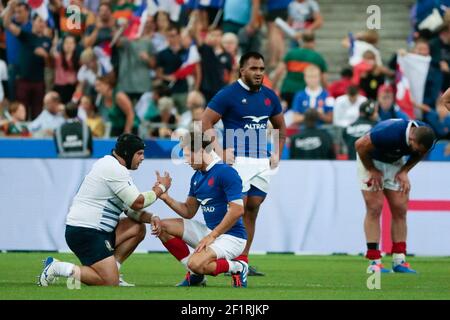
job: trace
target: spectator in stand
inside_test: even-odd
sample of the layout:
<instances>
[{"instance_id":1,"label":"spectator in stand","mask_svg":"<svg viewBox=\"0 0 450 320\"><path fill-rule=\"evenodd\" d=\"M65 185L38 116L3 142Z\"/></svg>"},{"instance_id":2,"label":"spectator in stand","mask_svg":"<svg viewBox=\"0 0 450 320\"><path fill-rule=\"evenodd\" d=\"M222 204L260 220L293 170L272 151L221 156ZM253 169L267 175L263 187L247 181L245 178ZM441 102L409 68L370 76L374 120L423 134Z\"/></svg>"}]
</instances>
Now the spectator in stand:
<instances>
[{"instance_id":1,"label":"spectator in stand","mask_svg":"<svg viewBox=\"0 0 450 320\"><path fill-rule=\"evenodd\" d=\"M62 104L66 104L71 101L77 85L77 72L79 68L79 57L75 50L77 45L75 36L68 35L63 38L61 51L60 53L57 49L58 38L55 36L52 51L52 55L54 59L55 74L54 89L60 95Z\"/></svg>"},{"instance_id":2,"label":"spectator in stand","mask_svg":"<svg viewBox=\"0 0 450 320\"><path fill-rule=\"evenodd\" d=\"M116 22L112 14L112 10L110 4L106 2L102 2L99 7L97 19L95 24L88 26L86 31L84 34L83 43L85 48L92 47L96 53L99 60L106 60L101 64L106 64L111 63L117 71L118 60L118 56L114 46L111 46L111 43L116 34L119 29L116 25Z\"/></svg>"},{"instance_id":3,"label":"spectator in stand","mask_svg":"<svg viewBox=\"0 0 450 320\"><path fill-rule=\"evenodd\" d=\"M431 62L430 69L434 71L433 75L435 76L437 80L435 84L435 91L430 94L435 99L433 104L430 106L434 106L438 97L441 92L446 90L450 85L450 23L446 23L440 28L438 37L433 38L429 43L430 45ZM431 104L434 101L430 101Z\"/></svg>"},{"instance_id":4,"label":"spectator in stand","mask_svg":"<svg viewBox=\"0 0 450 320\"><path fill-rule=\"evenodd\" d=\"M152 85L151 80L151 71L155 65L155 51L152 42L151 37L153 33L151 24L146 24L141 35L136 39L132 41L125 37L121 37L118 44L119 59L118 82L118 89L125 92L135 104L144 93L151 90Z\"/></svg>"},{"instance_id":5,"label":"spectator in stand","mask_svg":"<svg viewBox=\"0 0 450 320\"><path fill-rule=\"evenodd\" d=\"M372 100L367 100L361 104L359 108L359 118L354 122L345 128L343 134L343 138L347 147L348 160L356 160L356 154L355 145L356 140L366 134L374 127L377 122L378 114L378 106L376 102Z\"/></svg>"},{"instance_id":6,"label":"spectator in stand","mask_svg":"<svg viewBox=\"0 0 450 320\"><path fill-rule=\"evenodd\" d=\"M349 58L349 64L353 67L360 63L363 59L364 53L368 51L372 52L377 65L381 66L382 62L381 55L377 46L379 40L379 36L377 30L367 30L363 32L359 32L354 36L351 34L342 41L342 45L350 51Z\"/></svg>"},{"instance_id":7,"label":"spectator in stand","mask_svg":"<svg viewBox=\"0 0 450 320\"><path fill-rule=\"evenodd\" d=\"M108 74L97 79L95 86L97 93L101 95L101 98L98 105L99 111L103 118L111 123L111 129L110 136L116 137L123 133L130 133L137 134L139 123L139 119L135 114L131 101L125 93L116 89L116 82L114 74Z\"/></svg>"},{"instance_id":8,"label":"spectator in stand","mask_svg":"<svg viewBox=\"0 0 450 320\"><path fill-rule=\"evenodd\" d=\"M44 67L49 57L49 52L51 48L51 39L45 36L46 22L36 13L32 19L32 27L31 32L21 28L20 26L11 21L12 14L17 4L17 0L13 0L8 3L9 8L4 16L3 24L6 29L18 38L21 43L18 62L18 77L16 83L16 96L17 100L23 103L28 109L27 113L30 118L34 119L39 115L42 110L42 101L45 94Z\"/></svg>"},{"instance_id":9,"label":"spectator in stand","mask_svg":"<svg viewBox=\"0 0 450 320\"><path fill-rule=\"evenodd\" d=\"M61 37L65 37L67 35L73 35L76 39L78 43L81 39L88 27L95 24L96 17L94 13L98 10L92 11L85 6L82 0L68 0L70 1L57 0L51 1L52 5L52 9L54 12L55 19L58 23L60 35ZM75 21L71 20L73 12L70 10L68 10L69 6L75 6L79 9L79 20ZM66 7L63 5L68 3L70 5Z\"/></svg>"},{"instance_id":10,"label":"spectator in stand","mask_svg":"<svg viewBox=\"0 0 450 320\"><path fill-rule=\"evenodd\" d=\"M105 135L105 125L103 120L101 116L100 116L96 107L92 100L92 98L88 96L83 96L80 100L80 107L85 111L86 115L86 123L89 127L92 133L92 137L100 138Z\"/></svg>"},{"instance_id":11,"label":"spectator in stand","mask_svg":"<svg viewBox=\"0 0 450 320\"><path fill-rule=\"evenodd\" d=\"M111 6L106 2L102 2L99 7L97 18L95 24L88 26L86 31L84 35L83 43L85 47L103 46L108 46L113 38L116 28L115 20L113 16Z\"/></svg>"},{"instance_id":12,"label":"spectator in stand","mask_svg":"<svg viewBox=\"0 0 450 320\"><path fill-rule=\"evenodd\" d=\"M394 90L391 85L384 84L378 88L377 101L379 107L378 110L380 121L397 118L398 119L408 120L409 118L400 108L395 102L394 95Z\"/></svg>"},{"instance_id":13,"label":"spectator in stand","mask_svg":"<svg viewBox=\"0 0 450 320\"><path fill-rule=\"evenodd\" d=\"M28 127L29 131L35 136L43 137L42 136L52 137L55 129L59 127L65 120L62 112L64 109L64 105L62 105L58 93L54 91L49 91L45 96L43 100L44 105L43 110L36 119L31 122Z\"/></svg>"},{"instance_id":14,"label":"spectator in stand","mask_svg":"<svg viewBox=\"0 0 450 320\"><path fill-rule=\"evenodd\" d=\"M172 97L174 97L175 102L180 111L184 111L188 89L188 84L186 78L177 80L174 74L182 65L185 57L187 56L188 52L181 44L181 39L179 29L173 25L169 28L168 35L168 39L169 47L157 54L157 68L156 70L157 78L170 88Z\"/></svg>"},{"instance_id":15,"label":"spectator in stand","mask_svg":"<svg viewBox=\"0 0 450 320\"><path fill-rule=\"evenodd\" d=\"M159 115L152 118L150 121L154 126L154 129L151 129L150 135L153 137L166 138L170 138L177 124L177 120L175 114L174 101L169 97L161 97L158 102Z\"/></svg>"},{"instance_id":16,"label":"spectator in stand","mask_svg":"<svg viewBox=\"0 0 450 320\"><path fill-rule=\"evenodd\" d=\"M318 3L314 0L293 0L288 7L288 22L291 26L297 33L296 36L297 40L300 40L302 36L305 31L311 32L316 30L320 28L323 24L323 20ZM298 42L292 42L294 47L298 46Z\"/></svg>"},{"instance_id":17,"label":"spectator in stand","mask_svg":"<svg viewBox=\"0 0 450 320\"><path fill-rule=\"evenodd\" d=\"M450 139L450 115L444 104L438 103L436 106L436 111L433 110L428 113L427 121L434 130L438 139Z\"/></svg>"},{"instance_id":18,"label":"spectator in stand","mask_svg":"<svg viewBox=\"0 0 450 320\"><path fill-rule=\"evenodd\" d=\"M206 106L206 102L205 98L201 92L195 90L188 93L186 106L187 105L188 110L181 114L179 121L179 127L188 129L191 124L193 120L193 113L194 113L193 109L197 109L198 110L200 108L204 109ZM197 112L199 111L194 111Z\"/></svg>"},{"instance_id":19,"label":"spectator in stand","mask_svg":"<svg viewBox=\"0 0 450 320\"><path fill-rule=\"evenodd\" d=\"M333 117L333 109L334 99L327 94L329 93L320 86L321 73L320 68L315 65L310 65L304 70L306 86L304 90L298 92L294 97L292 105L293 117L293 122L298 125L303 124L305 117L305 113L308 109L312 108L317 110L320 124L327 123L332 123Z\"/></svg>"},{"instance_id":20,"label":"spectator in stand","mask_svg":"<svg viewBox=\"0 0 450 320\"><path fill-rule=\"evenodd\" d=\"M167 41L165 36L162 32L158 31L154 16L148 14L148 15L143 16L141 23L142 27L140 26L141 29L140 32L141 33L145 32L147 37L150 39L154 49L156 53L158 53L163 50L167 48Z\"/></svg>"},{"instance_id":21,"label":"spectator in stand","mask_svg":"<svg viewBox=\"0 0 450 320\"><path fill-rule=\"evenodd\" d=\"M259 30L261 26L260 7L261 0L226 0L224 6L223 20L222 27L224 32L232 32L239 36L239 45L242 52L255 51L259 51L261 43L261 35Z\"/></svg>"},{"instance_id":22,"label":"spectator in stand","mask_svg":"<svg viewBox=\"0 0 450 320\"><path fill-rule=\"evenodd\" d=\"M333 112L333 125L345 128L346 127L357 120L359 116L360 112L360 105L367 100L367 98L359 94L359 90L357 86L352 85L347 88L347 94L339 97L335 101Z\"/></svg>"},{"instance_id":23,"label":"spectator in stand","mask_svg":"<svg viewBox=\"0 0 450 320\"><path fill-rule=\"evenodd\" d=\"M5 32L6 40L6 51L8 67L8 86L9 100L12 101L16 100L16 79L19 72L19 63L20 65L19 57L22 45L17 36L6 28ZM8 5L2 13L6 16L3 17L4 21L7 14L13 15L12 22L24 31L31 32L32 28L32 24L30 18L30 7L26 2L10 1L9 0ZM7 10L13 11L8 14Z\"/></svg>"},{"instance_id":24,"label":"spectator in stand","mask_svg":"<svg viewBox=\"0 0 450 320\"><path fill-rule=\"evenodd\" d=\"M321 77L320 81L323 87L327 87L326 79L327 65L322 55L315 50L315 37L313 33L304 33L302 36L303 44L303 48L294 48L288 51L288 52L282 61L278 65L273 78L272 82L275 89L279 81L285 75L280 91L281 93L281 98L287 102L288 109L292 108L292 101L295 93L304 89L306 85L304 77L304 70L310 65L315 65L319 67L321 72Z\"/></svg>"},{"instance_id":25,"label":"spectator in stand","mask_svg":"<svg viewBox=\"0 0 450 320\"><path fill-rule=\"evenodd\" d=\"M112 66L109 64L103 65L97 58L92 48L87 48L81 53L80 60L81 66L77 74L78 84L74 96L74 100L78 101L82 97L80 96L86 95L94 97L96 96L95 85L96 79L109 73L112 71Z\"/></svg>"},{"instance_id":26,"label":"spectator in stand","mask_svg":"<svg viewBox=\"0 0 450 320\"><path fill-rule=\"evenodd\" d=\"M10 120L2 123L1 131L3 131L4 135L9 136L18 136L27 137L31 136L30 132L24 122L26 121L26 108L22 103L18 102L9 103L8 112L11 118Z\"/></svg>"},{"instance_id":27,"label":"spectator in stand","mask_svg":"<svg viewBox=\"0 0 450 320\"><path fill-rule=\"evenodd\" d=\"M64 110L65 118L66 118L65 122L55 129L54 138L57 151L59 157L69 157L73 158L88 157L92 154L92 135L88 125L77 117L78 111L77 103L71 102L65 106Z\"/></svg>"},{"instance_id":28,"label":"spectator in stand","mask_svg":"<svg viewBox=\"0 0 450 320\"><path fill-rule=\"evenodd\" d=\"M200 63L201 67L201 75L200 90L208 102L219 90L220 90L227 84L232 68L232 58L223 48L221 43L222 39L222 31L219 29L209 30L205 40L203 42L201 35L197 34L196 38L201 61Z\"/></svg>"},{"instance_id":29,"label":"spectator in stand","mask_svg":"<svg viewBox=\"0 0 450 320\"><path fill-rule=\"evenodd\" d=\"M317 127L319 118L319 115L316 109L308 109L305 113L305 128L298 134L291 137L290 152L290 159L315 160L331 160L336 159L336 154L334 149L333 140L330 134L326 131Z\"/></svg>"},{"instance_id":30,"label":"spectator in stand","mask_svg":"<svg viewBox=\"0 0 450 320\"><path fill-rule=\"evenodd\" d=\"M144 113L144 120L149 121L153 118L159 115L158 102L160 98L165 97L170 97L171 93L169 88L165 85L163 84L159 84L154 87L154 88L150 95L151 95L150 99L148 101L145 112Z\"/></svg>"},{"instance_id":31,"label":"spectator in stand","mask_svg":"<svg viewBox=\"0 0 450 320\"><path fill-rule=\"evenodd\" d=\"M154 17L156 22L156 31L167 39L168 37L169 30L171 26L171 23L169 15L167 12L161 10L156 13Z\"/></svg>"},{"instance_id":32,"label":"spectator in stand","mask_svg":"<svg viewBox=\"0 0 450 320\"><path fill-rule=\"evenodd\" d=\"M330 95L334 98L336 98L340 96L345 95L347 92L348 87L352 85L353 83L352 84L353 71L351 67L344 67L341 71L340 75L341 77L342 78L331 83L328 87L328 91Z\"/></svg>"},{"instance_id":33,"label":"spectator in stand","mask_svg":"<svg viewBox=\"0 0 450 320\"><path fill-rule=\"evenodd\" d=\"M354 67L353 83L357 85L362 89L364 93L367 98L375 100L377 97L378 88L384 83L385 79L386 68L377 64L375 56L372 51L366 51L363 55L363 60Z\"/></svg>"},{"instance_id":34,"label":"spectator in stand","mask_svg":"<svg viewBox=\"0 0 450 320\"><path fill-rule=\"evenodd\" d=\"M268 71L275 69L278 64L281 60L285 54L285 41L284 34L278 26L274 22L278 17L286 21L288 20L288 7L292 0L267 0L267 10L266 14L267 28L268 33L267 36L267 47L266 52L269 53L268 66Z\"/></svg>"},{"instance_id":35,"label":"spectator in stand","mask_svg":"<svg viewBox=\"0 0 450 320\"><path fill-rule=\"evenodd\" d=\"M232 64L232 68L228 78L226 81L227 84L231 83L237 80L238 78L239 61L238 50L239 41L237 37L234 33L228 32L229 33L224 33L222 37L222 45L224 49L224 51L230 55L232 59L231 64Z\"/></svg>"}]
</instances>

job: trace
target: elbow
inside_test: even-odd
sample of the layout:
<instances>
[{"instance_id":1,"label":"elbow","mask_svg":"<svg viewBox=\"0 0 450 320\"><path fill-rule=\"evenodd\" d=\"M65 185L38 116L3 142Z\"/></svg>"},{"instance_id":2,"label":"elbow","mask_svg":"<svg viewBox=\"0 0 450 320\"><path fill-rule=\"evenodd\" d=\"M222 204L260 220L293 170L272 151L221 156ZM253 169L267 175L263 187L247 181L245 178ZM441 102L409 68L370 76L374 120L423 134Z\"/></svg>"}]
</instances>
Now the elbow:
<instances>
[{"instance_id":1,"label":"elbow","mask_svg":"<svg viewBox=\"0 0 450 320\"><path fill-rule=\"evenodd\" d=\"M140 194L136 199L130 206L130 208L136 211L142 210L144 207L144 197Z\"/></svg>"}]
</instances>

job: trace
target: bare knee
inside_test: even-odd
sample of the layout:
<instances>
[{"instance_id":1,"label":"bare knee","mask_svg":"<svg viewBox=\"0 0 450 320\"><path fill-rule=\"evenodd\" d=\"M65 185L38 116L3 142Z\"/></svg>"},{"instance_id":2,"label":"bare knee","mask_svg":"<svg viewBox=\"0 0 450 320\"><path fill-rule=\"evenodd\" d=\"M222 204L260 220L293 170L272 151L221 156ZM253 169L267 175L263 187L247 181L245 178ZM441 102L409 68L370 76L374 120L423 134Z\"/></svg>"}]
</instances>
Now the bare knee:
<instances>
[{"instance_id":1,"label":"bare knee","mask_svg":"<svg viewBox=\"0 0 450 320\"><path fill-rule=\"evenodd\" d=\"M140 225L139 223L137 235L139 237L141 241L145 238L146 234L146 228L145 224L141 223Z\"/></svg>"},{"instance_id":2,"label":"bare knee","mask_svg":"<svg viewBox=\"0 0 450 320\"><path fill-rule=\"evenodd\" d=\"M367 215L372 218L379 218L381 215L383 206L383 202L381 201L373 201L375 202L368 203L366 206L367 211Z\"/></svg>"},{"instance_id":3,"label":"bare knee","mask_svg":"<svg viewBox=\"0 0 450 320\"><path fill-rule=\"evenodd\" d=\"M194 259L190 259L188 263L188 269L197 274L203 274L204 272L204 266L198 260Z\"/></svg>"},{"instance_id":4,"label":"bare knee","mask_svg":"<svg viewBox=\"0 0 450 320\"><path fill-rule=\"evenodd\" d=\"M102 278L102 282L101 285L106 286L118 286L119 284L119 277L118 275L116 276L109 277L105 278Z\"/></svg>"},{"instance_id":5,"label":"bare knee","mask_svg":"<svg viewBox=\"0 0 450 320\"><path fill-rule=\"evenodd\" d=\"M391 210L392 218L394 220L406 220L407 210L406 206L404 207L394 209L396 210Z\"/></svg>"}]
</instances>

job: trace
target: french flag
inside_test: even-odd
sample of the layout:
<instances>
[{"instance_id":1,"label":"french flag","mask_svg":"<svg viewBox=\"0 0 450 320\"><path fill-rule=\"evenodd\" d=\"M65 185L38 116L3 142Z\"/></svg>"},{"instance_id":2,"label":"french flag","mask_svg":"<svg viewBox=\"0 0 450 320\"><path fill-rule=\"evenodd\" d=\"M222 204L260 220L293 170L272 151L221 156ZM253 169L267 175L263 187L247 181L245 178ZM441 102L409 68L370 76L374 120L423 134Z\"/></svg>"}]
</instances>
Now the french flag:
<instances>
[{"instance_id":1,"label":"french flag","mask_svg":"<svg viewBox=\"0 0 450 320\"><path fill-rule=\"evenodd\" d=\"M399 64L397 64L396 77L395 82L396 80L396 97L395 97L397 105L407 114L410 119L414 119L416 118L414 110L414 105L411 96L410 84L409 81L405 75Z\"/></svg>"},{"instance_id":2,"label":"french flag","mask_svg":"<svg viewBox=\"0 0 450 320\"><path fill-rule=\"evenodd\" d=\"M196 65L200 62L200 55L198 51L197 47L195 44L191 44L189 48L188 52L182 64L179 69L175 72L173 74L177 80L181 80L194 73Z\"/></svg>"}]
</instances>

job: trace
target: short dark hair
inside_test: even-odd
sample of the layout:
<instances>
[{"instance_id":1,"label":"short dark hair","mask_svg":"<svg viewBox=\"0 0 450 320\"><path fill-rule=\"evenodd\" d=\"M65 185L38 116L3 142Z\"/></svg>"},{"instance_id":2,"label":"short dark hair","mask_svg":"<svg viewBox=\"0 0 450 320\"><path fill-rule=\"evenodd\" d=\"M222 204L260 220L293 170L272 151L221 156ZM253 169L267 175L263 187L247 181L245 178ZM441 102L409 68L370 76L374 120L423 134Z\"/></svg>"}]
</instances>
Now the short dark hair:
<instances>
[{"instance_id":1,"label":"short dark hair","mask_svg":"<svg viewBox=\"0 0 450 320\"><path fill-rule=\"evenodd\" d=\"M314 108L308 108L304 114L304 120L306 127L310 128L314 128L316 125L319 118L319 116L318 111Z\"/></svg>"},{"instance_id":2,"label":"short dark hair","mask_svg":"<svg viewBox=\"0 0 450 320\"><path fill-rule=\"evenodd\" d=\"M341 71L340 73L341 77L346 78L352 78L353 76L353 72L351 67L344 67Z\"/></svg>"},{"instance_id":3,"label":"short dark hair","mask_svg":"<svg viewBox=\"0 0 450 320\"><path fill-rule=\"evenodd\" d=\"M203 149L208 152L212 152L214 138L202 132L198 131L192 131L188 133L187 133L180 138L181 147L184 148L189 147L189 149L193 152L197 152L202 149Z\"/></svg>"},{"instance_id":4,"label":"short dark hair","mask_svg":"<svg viewBox=\"0 0 450 320\"><path fill-rule=\"evenodd\" d=\"M436 136L432 128L431 128L427 126L420 126L415 129L415 133L414 133L416 140L418 144L423 146L428 150L430 150L433 146L436 140Z\"/></svg>"},{"instance_id":5,"label":"short dark hair","mask_svg":"<svg viewBox=\"0 0 450 320\"><path fill-rule=\"evenodd\" d=\"M302 34L302 41L305 43L310 43L315 41L315 34L312 32L306 32Z\"/></svg>"},{"instance_id":6,"label":"short dark hair","mask_svg":"<svg viewBox=\"0 0 450 320\"><path fill-rule=\"evenodd\" d=\"M249 59L253 58L258 60L260 59L264 61L264 58L262 54L258 52L254 51L249 51L242 55L239 62L239 67L242 69Z\"/></svg>"},{"instance_id":7,"label":"short dark hair","mask_svg":"<svg viewBox=\"0 0 450 320\"><path fill-rule=\"evenodd\" d=\"M68 118L73 119L71 118L76 118L78 113L78 105L74 102L70 102L65 105L65 113Z\"/></svg>"}]
</instances>

